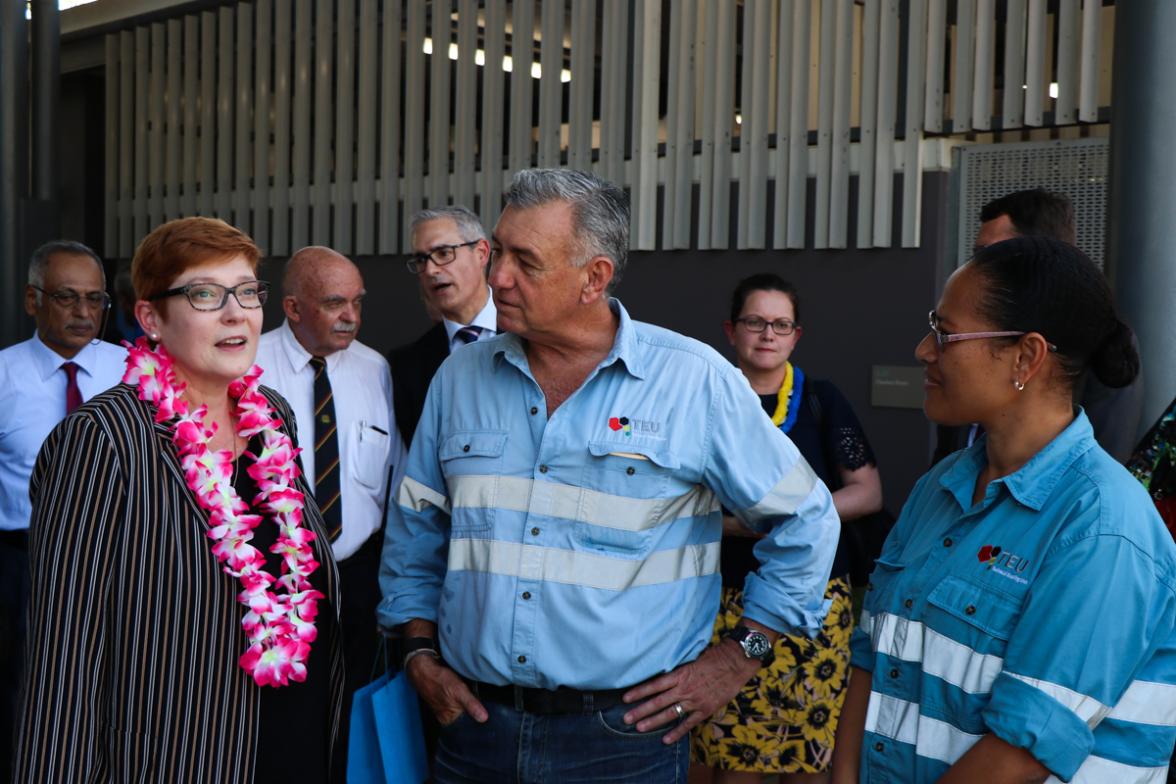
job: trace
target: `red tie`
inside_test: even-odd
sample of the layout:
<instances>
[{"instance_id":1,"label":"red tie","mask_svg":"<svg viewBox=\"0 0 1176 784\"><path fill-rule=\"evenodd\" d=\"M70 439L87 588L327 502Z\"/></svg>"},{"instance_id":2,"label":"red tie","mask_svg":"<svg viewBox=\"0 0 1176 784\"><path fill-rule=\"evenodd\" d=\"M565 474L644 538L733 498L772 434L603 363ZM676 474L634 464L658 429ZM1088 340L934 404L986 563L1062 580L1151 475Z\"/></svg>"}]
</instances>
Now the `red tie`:
<instances>
[{"instance_id":1,"label":"red tie","mask_svg":"<svg viewBox=\"0 0 1176 784\"><path fill-rule=\"evenodd\" d=\"M61 367L65 372L67 376L66 399L66 415L68 415L82 405L83 401L81 393L77 383L77 377L78 365L71 361L63 363Z\"/></svg>"}]
</instances>

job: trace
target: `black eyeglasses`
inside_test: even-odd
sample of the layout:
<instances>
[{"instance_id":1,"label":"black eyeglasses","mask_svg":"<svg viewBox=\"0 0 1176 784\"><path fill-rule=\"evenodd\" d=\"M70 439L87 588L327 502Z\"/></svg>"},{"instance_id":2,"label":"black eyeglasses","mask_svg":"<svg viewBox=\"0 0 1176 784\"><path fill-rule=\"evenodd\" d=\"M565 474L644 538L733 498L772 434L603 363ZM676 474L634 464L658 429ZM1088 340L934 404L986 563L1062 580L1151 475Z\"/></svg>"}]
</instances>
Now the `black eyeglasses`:
<instances>
[{"instance_id":1,"label":"black eyeglasses","mask_svg":"<svg viewBox=\"0 0 1176 784\"><path fill-rule=\"evenodd\" d=\"M265 281L256 280L241 283L231 288L212 283L194 283L162 292L149 298L153 301L177 295L184 295L195 310L202 311L217 311L226 306L230 293L243 309L256 309L263 306L268 296L269 284Z\"/></svg>"},{"instance_id":2,"label":"black eyeglasses","mask_svg":"<svg viewBox=\"0 0 1176 784\"><path fill-rule=\"evenodd\" d=\"M416 254L409 257L406 261L406 269L413 274L418 273L425 268L431 259L438 266L444 266L453 262L456 257L456 251L461 248L477 245L482 239L475 240L459 244L438 246L425 253Z\"/></svg>"},{"instance_id":3,"label":"black eyeglasses","mask_svg":"<svg viewBox=\"0 0 1176 784\"><path fill-rule=\"evenodd\" d=\"M103 310L109 308L111 304L111 297L105 292L93 292L83 295L70 289L64 289L53 292L49 292L33 284L31 288L49 297L59 306L67 310L76 306L79 301L83 301L88 309L95 310Z\"/></svg>"},{"instance_id":4,"label":"black eyeglasses","mask_svg":"<svg viewBox=\"0 0 1176 784\"><path fill-rule=\"evenodd\" d=\"M797 326L795 322L787 319L780 319L770 322L757 316L750 316L736 319L736 324L742 324L747 331L754 333L762 333L770 326L773 332L779 336L786 336L792 334Z\"/></svg>"}]
</instances>

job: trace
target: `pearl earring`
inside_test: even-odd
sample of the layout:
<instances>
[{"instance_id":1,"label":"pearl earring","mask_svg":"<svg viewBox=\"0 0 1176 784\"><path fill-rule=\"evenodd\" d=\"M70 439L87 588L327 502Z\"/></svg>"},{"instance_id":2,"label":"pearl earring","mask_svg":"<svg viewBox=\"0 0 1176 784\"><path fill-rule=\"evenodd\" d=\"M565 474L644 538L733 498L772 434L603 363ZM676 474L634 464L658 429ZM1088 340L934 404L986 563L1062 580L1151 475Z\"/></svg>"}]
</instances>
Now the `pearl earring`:
<instances>
[{"instance_id":1,"label":"pearl earring","mask_svg":"<svg viewBox=\"0 0 1176 784\"><path fill-rule=\"evenodd\" d=\"M1013 381L1013 385L1017 391L1023 391L1025 387L1025 383L1018 379Z\"/></svg>"}]
</instances>

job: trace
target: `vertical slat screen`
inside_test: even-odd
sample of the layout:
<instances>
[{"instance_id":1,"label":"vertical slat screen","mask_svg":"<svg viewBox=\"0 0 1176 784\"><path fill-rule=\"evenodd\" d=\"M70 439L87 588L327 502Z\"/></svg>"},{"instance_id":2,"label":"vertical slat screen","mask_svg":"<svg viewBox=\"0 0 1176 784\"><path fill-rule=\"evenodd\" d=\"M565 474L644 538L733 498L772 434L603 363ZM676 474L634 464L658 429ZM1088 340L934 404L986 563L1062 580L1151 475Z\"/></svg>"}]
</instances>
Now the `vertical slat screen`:
<instances>
[{"instance_id":1,"label":"vertical slat screen","mask_svg":"<svg viewBox=\"0 0 1176 784\"><path fill-rule=\"evenodd\" d=\"M234 206L232 222L248 234L253 234L251 209L248 196L251 180L251 143L253 96L252 58L255 42L252 33L252 7L247 4L237 5L236 80L235 141L234 169L236 174L233 201Z\"/></svg>"},{"instance_id":2,"label":"vertical slat screen","mask_svg":"<svg viewBox=\"0 0 1176 784\"><path fill-rule=\"evenodd\" d=\"M477 92L477 70L475 60L475 51L477 47L477 0L459 0L458 13L458 47L457 78L455 95L454 166L454 187L452 201L471 209L475 207L475 151Z\"/></svg>"},{"instance_id":3,"label":"vertical slat screen","mask_svg":"<svg viewBox=\"0 0 1176 784\"><path fill-rule=\"evenodd\" d=\"M253 237L264 253L272 249L270 234L270 145L271 69L273 0L255 0L257 12L256 23L256 56L254 92L252 173L252 191Z\"/></svg>"},{"instance_id":4,"label":"vertical slat screen","mask_svg":"<svg viewBox=\"0 0 1176 784\"><path fill-rule=\"evenodd\" d=\"M837 0L835 31L834 109L833 114L828 245L832 248L843 249L848 247L848 227L850 160L850 115L852 92L853 0Z\"/></svg>"},{"instance_id":5,"label":"vertical slat screen","mask_svg":"<svg viewBox=\"0 0 1176 784\"><path fill-rule=\"evenodd\" d=\"M290 43L293 32L293 19L291 15L291 3L279 1L274 6L274 101L272 219L272 240L268 248L274 255L287 255L290 251L290 216L291 194L290 185L291 163L291 100L295 77Z\"/></svg>"},{"instance_id":6,"label":"vertical slat screen","mask_svg":"<svg viewBox=\"0 0 1176 784\"><path fill-rule=\"evenodd\" d=\"M836 0L821 0L819 13L818 78L818 105L817 163L814 217L814 249L824 249L829 247L829 208L834 102L834 69L836 58L835 44L836 40Z\"/></svg>"},{"instance_id":7,"label":"vertical slat screen","mask_svg":"<svg viewBox=\"0 0 1176 784\"><path fill-rule=\"evenodd\" d=\"M996 0L976 0L976 16L973 79L972 127L977 130L987 130L991 128L991 117L992 113L995 48L995 30L996 26L995 13Z\"/></svg>"},{"instance_id":8,"label":"vertical slat screen","mask_svg":"<svg viewBox=\"0 0 1176 784\"><path fill-rule=\"evenodd\" d=\"M431 33L433 54L430 58L429 123L428 145L429 153L428 184L426 208L446 205L449 190L448 167L450 116L450 66L448 56L451 40L451 0L432 0L432 16Z\"/></svg>"},{"instance_id":9,"label":"vertical slat screen","mask_svg":"<svg viewBox=\"0 0 1176 784\"><path fill-rule=\"evenodd\" d=\"M329 246L331 225L331 188L334 104L332 99L333 83L333 57L335 42L332 10L333 0L315 0L315 26L313 101L314 111L311 117L310 127L313 143L311 218L312 218L310 244Z\"/></svg>"},{"instance_id":10,"label":"vertical slat screen","mask_svg":"<svg viewBox=\"0 0 1176 784\"><path fill-rule=\"evenodd\" d=\"M772 174L774 181L774 206L772 226L772 248L777 249L786 248L787 236L790 131L792 81L791 77L792 59L791 50L794 13L786 4L778 8L777 26L774 31L777 56L776 63L775 125L776 143L771 153Z\"/></svg>"},{"instance_id":11,"label":"vertical slat screen","mask_svg":"<svg viewBox=\"0 0 1176 784\"><path fill-rule=\"evenodd\" d=\"M899 0L881 0L879 27L879 53L876 147L874 184L875 188L874 196L873 247L891 247L893 210L895 122L897 115L898 44L899 36Z\"/></svg>"},{"instance_id":12,"label":"vertical slat screen","mask_svg":"<svg viewBox=\"0 0 1176 784\"><path fill-rule=\"evenodd\" d=\"M922 176L921 155L922 127L926 78L926 44L927 0L909 0L907 64L905 137L903 146L902 235L902 247L918 247L921 222L921 196Z\"/></svg>"},{"instance_id":13,"label":"vertical slat screen","mask_svg":"<svg viewBox=\"0 0 1176 784\"><path fill-rule=\"evenodd\" d=\"M632 205L634 249L806 248L888 247L896 235L905 248L920 244L921 182L927 135L1098 122L1107 107L1100 104L1100 43L1114 9L1092 0L638 0L253 0L202 11L172 14L105 35L107 145L104 222L106 255L129 257L144 234L163 220L189 214L218 215L249 231L266 251L281 257L311 242L329 244L346 254L394 254L409 248L408 221L420 207L459 202L478 211L489 229L499 216L503 186L513 171L533 165L590 169L629 190Z\"/></svg>"},{"instance_id":14,"label":"vertical slat screen","mask_svg":"<svg viewBox=\"0 0 1176 784\"><path fill-rule=\"evenodd\" d=\"M1009 128L1020 127L1023 123L1025 64L1025 44L1026 4L1025 0L1007 0L1006 12L1002 105L1002 127Z\"/></svg>"},{"instance_id":15,"label":"vertical slat screen","mask_svg":"<svg viewBox=\"0 0 1176 784\"><path fill-rule=\"evenodd\" d=\"M163 195L164 179L163 173L164 157L164 66L165 28L162 23L154 23L150 29L150 62L148 106L148 140L149 145L148 160L148 231L163 223L164 205Z\"/></svg>"},{"instance_id":16,"label":"vertical slat screen","mask_svg":"<svg viewBox=\"0 0 1176 784\"><path fill-rule=\"evenodd\" d=\"M404 84L405 92L403 164L404 174L404 199L402 208L400 240L401 250L408 252L410 245L408 225L413 214L422 208L425 146L424 142L425 82L425 64L423 51L426 5L424 0L407 0L406 34L404 44L405 75Z\"/></svg>"},{"instance_id":17,"label":"vertical slat screen","mask_svg":"<svg viewBox=\"0 0 1176 784\"><path fill-rule=\"evenodd\" d=\"M164 216L167 221L180 217L179 200L181 177L181 106L182 102L181 79L183 44L183 28L181 19L170 19L166 25L166 110L165 164L164 171Z\"/></svg>"},{"instance_id":18,"label":"vertical slat screen","mask_svg":"<svg viewBox=\"0 0 1176 784\"><path fill-rule=\"evenodd\" d=\"M380 129L380 183L379 192L378 251L382 254L391 254L400 251L400 202L401 100L402 3L398 0L381 0L382 20L381 36Z\"/></svg>"},{"instance_id":19,"label":"vertical slat screen","mask_svg":"<svg viewBox=\"0 0 1176 784\"><path fill-rule=\"evenodd\" d=\"M952 97L952 106L951 125L953 132L960 132L972 127L971 120L975 57L975 44L976 0L957 0L956 9L956 24L953 42L954 60L954 76L951 89Z\"/></svg>"},{"instance_id":20,"label":"vertical slat screen","mask_svg":"<svg viewBox=\"0 0 1176 784\"><path fill-rule=\"evenodd\" d=\"M739 202L736 247L742 249L764 247L766 231L765 221L767 185L768 123L771 106L769 99L769 69L763 66L770 60L770 18L771 10L769 0L750 0L744 6L742 82L740 145Z\"/></svg>"},{"instance_id":21,"label":"vertical slat screen","mask_svg":"<svg viewBox=\"0 0 1176 784\"><path fill-rule=\"evenodd\" d=\"M182 156L182 191L180 201L180 214L184 216L197 214L197 160L199 85L198 59L199 45L199 18L193 14L183 19L183 129Z\"/></svg>"},{"instance_id":22,"label":"vertical slat screen","mask_svg":"<svg viewBox=\"0 0 1176 784\"><path fill-rule=\"evenodd\" d=\"M333 176L334 184L334 226L331 242L332 247L346 255L354 253L353 228L354 224L355 138L356 105L355 96L355 0L337 0L336 26L335 99L335 134Z\"/></svg>"},{"instance_id":23,"label":"vertical slat screen","mask_svg":"<svg viewBox=\"0 0 1176 784\"><path fill-rule=\"evenodd\" d=\"M862 45L863 49L861 70L862 78L860 116L860 163L858 175L858 190L856 244L858 248L873 247L874 194L875 166L877 151L876 133L879 86L879 35L881 0L866 0L863 16Z\"/></svg>"},{"instance_id":24,"label":"vertical slat screen","mask_svg":"<svg viewBox=\"0 0 1176 784\"><path fill-rule=\"evenodd\" d=\"M355 243L354 252L358 255L370 255L375 252L376 220L376 181L378 173L376 151L377 121L380 96L378 87L380 74L378 42L379 20L377 0L360 0L359 8L358 71L356 132L357 136L355 199Z\"/></svg>"},{"instance_id":25,"label":"vertical slat screen","mask_svg":"<svg viewBox=\"0 0 1176 784\"><path fill-rule=\"evenodd\" d=\"M541 78L539 82L540 99L538 133L539 137L537 166L547 168L558 167L560 161L562 98L562 80L564 41L564 0L543 0L541 8L541 47L540 54Z\"/></svg>"},{"instance_id":26,"label":"vertical slat screen","mask_svg":"<svg viewBox=\"0 0 1176 784\"><path fill-rule=\"evenodd\" d=\"M809 98L812 3L808 0L799 0L793 5L791 81L790 93L788 166L790 174L788 182L786 233L786 247L798 249L805 246L805 220L807 197L808 161Z\"/></svg>"},{"instance_id":27,"label":"vertical slat screen","mask_svg":"<svg viewBox=\"0 0 1176 784\"><path fill-rule=\"evenodd\" d=\"M635 75L632 142L633 162L631 197L632 201L630 247L640 250L652 250L656 248L656 216L658 181L658 109L661 8L660 0L640 0L635 9L635 46L634 71Z\"/></svg>"},{"instance_id":28,"label":"vertical slat screen","mask_svg":"<svg viewBox=\"0 0 1176 784\"><path fill-rule=\"evenodd\" d=\"M1101 0L1083 0L1079 90L1079 120L1086 122L1096 122L1098 118L1099 47L1101 18L1103 5Z\"/></svg>"},{"instance_id":29,"label":"vertical slat screen","mask_svg":"<svg viewBox=\"0 0 1176 784\"><path fill-rule=\"evenodd\" d=\"M312 66L311 62L312 0L296 0L294 23L295 27L292 134L293 138L293 156L290 168L293 180L290 225L291 241L287 252L292 253L309 244L310 208L311 128Z\"/></svg>"},{"instance_id":30,"label":"vertical slat screen","mask_svg":"<svg viewBox=\"0 0 1176 784\"><path fill-rule=\"evenodd\" d=\"M112 140L119 138L119 116L121 79L119 72L119 39L117 34L111 33L104 36L105 72L106 85L105 100L105 130L106 138ZM119 200L118 155L107 154L105 158L104 207L104 243L102 254L108 257L116 257L120 255L119 244L119 218L118 214Z\"/></svg>"},{"instance_id":31,"label":"vertical slat screen","mask_svg":"<svg viewBox=\"0 0 1176 784\"><path fill-rule=\"evenodd\" d=\"M1040 127L1044 124L1044 101L1048 94L1048 82L1046 74L1047 30L1047 0L1029 0L1027 15L1025 93L1025 108L1024 121L1027 126Z\"/></svg>"},{"instance_id":32,"label":"vertical slat screen","mask_svg":"<svg viewBox=\"0 0 1176 784\"><path fill-rule=\"evenodd\" d=\"M217 15L217 37L216 42L217 62L216 103L216 151L215 216L224 220L231 221L233 173L234 134L233 122L234 113L234 64L236 52L233 43L234 13L232 8L222 6Z\"/></svg>"},{"instance_id":33,"label":"vertical slat screen","mask_svg":"<svg viewBox=\"0 0 1176 784\"><path fill-rule=\"evenodd\" d=\"M505 73L500 66L505 55L504 31L506 18L505 0L486 0L485 68L483 73L482 114L482 131L480 153L480 217L487 232L491 232L499 217L503 189ZM591 110L591 93L589 93L589 118ZM596 5L586 2L582 5ZM590 158L590 148L586 155ZM589 148L591 143L589 130Z\"/></svg>"},{"instance_id":34,"label":"vertical slat screen","mask_svg":"<svg viewBox=\"0 0 1176 784\"><path fill-rule=\"evenodd\" d=\"M509 167L511 172L531 167L533 143L532 131L533 125L533 89L531 72L534 44L534 0L512 0L512 24L511 53L512 69L510 82L511 92L511 106L508 143L509 151Z\"/></svg>"}]
</instances>

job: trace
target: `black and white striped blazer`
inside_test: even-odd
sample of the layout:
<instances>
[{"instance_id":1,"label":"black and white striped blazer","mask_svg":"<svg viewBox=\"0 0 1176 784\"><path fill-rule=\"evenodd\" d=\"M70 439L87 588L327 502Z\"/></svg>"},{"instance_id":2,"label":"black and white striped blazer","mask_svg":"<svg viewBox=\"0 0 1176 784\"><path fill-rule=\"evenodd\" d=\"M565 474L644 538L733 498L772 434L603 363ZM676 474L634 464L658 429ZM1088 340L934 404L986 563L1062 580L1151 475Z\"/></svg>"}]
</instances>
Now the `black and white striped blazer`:
<instances>
[{"instance_id":1,"label":"black and white striped blazer","mask_svg":"<svg viewBox=\"0 0 1176 784\"><path fill-rule=\"evenodd\" d=\"M167 426L153 423L153 409L137 399L135 389L121 384L91 400L57 426L41 448L30 484L33 508L30 530L31 593L26 683L16 756L16 782L126 782L177 781L238 783L253 781L260 689L237 663L247 644L241 625L243 610L235 598L241 587L211 554L206 514L187 487ZM315 556L326 573L331 613L319 613L320 624L339 611L338 575L321 516L313 503L306 504L303 523L316 531ZM330 748L337 747L343 686L343 662L338 633L319 637L335 641L329 656L332 706ZM292 412L280 394L262 387L291 435L295 430ZM312 498L304 483L298 488Z\"/></svg>"}]
</instances>

